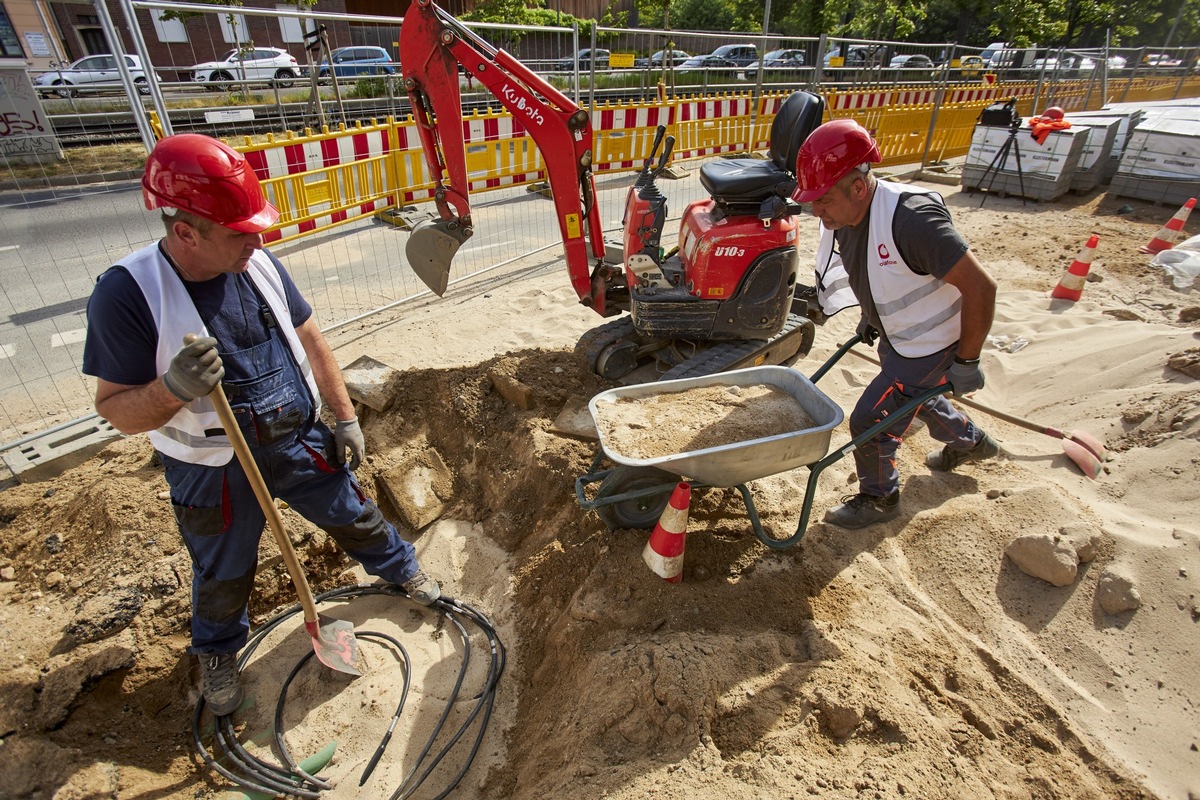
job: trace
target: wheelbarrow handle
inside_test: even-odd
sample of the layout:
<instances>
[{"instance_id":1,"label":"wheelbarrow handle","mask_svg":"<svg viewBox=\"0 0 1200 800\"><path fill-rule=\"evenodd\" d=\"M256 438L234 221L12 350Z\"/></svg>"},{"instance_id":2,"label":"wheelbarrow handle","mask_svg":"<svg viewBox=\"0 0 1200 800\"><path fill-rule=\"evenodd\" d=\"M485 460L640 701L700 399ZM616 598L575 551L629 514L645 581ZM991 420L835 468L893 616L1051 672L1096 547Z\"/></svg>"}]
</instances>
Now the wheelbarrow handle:
<instances>
[{"instance_id":1,"label":"wheelbarrow handle","mask_svg":"<svg viewBox=\"0 0 1200 800\"><path fill-rule=\"evenodd\" d=\"M951 384L944 384L929 389L913 398L895 412L852 439L844 445L808 467L810 471L800 518L795 534L786 539L781 540L768 537L760 525L754 524L755 533L761 542L770 549L779 550L791 547L803 537L809 522L816 487L820 472L906 417L927 401L952 390ZM850 348L845 345L828 365ZM857 337L848 344L853 345L861 337ZM743 490L743 497L748 500L748 492ZM752 513L752 522L756 520Z\"/></svg>"}]
</instances>

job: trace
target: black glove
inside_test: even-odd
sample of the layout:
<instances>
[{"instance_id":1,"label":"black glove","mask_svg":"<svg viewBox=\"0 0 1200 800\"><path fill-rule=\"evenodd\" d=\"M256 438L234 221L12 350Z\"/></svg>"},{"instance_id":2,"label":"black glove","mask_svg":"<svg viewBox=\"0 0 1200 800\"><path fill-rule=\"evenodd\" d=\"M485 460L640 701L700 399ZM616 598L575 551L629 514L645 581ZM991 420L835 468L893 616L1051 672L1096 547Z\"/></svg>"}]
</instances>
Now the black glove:
<instances>
[{"instance_id":1,"label":"black glove","mask_svg":"<svg viewBox=\"0 0 1200 800\"><path fill-rule=\"evenodd\" d=\"M960 396L979 390L984 387L985 381L979 363L963 364L955 361L951 366L947 374L947 380L953 387L953 395Z\"/></svg>"},{"instance_id":2,"label":"black glove","mask_svg":"<svg viewBox=\"0 0 1200 800\"><path fill-rule=\"evenodd\" d=\"M873 346L879 336L879 331L870 325L865 315L861 317L856 333L861 337L862 342L868 346Z\"/></svg>"},{"instance_id":3,"label":"black glove","mask_svg":"<svg viewBox=\"0 0 1200 800\"><path fill-rule=\"evenodd\" d=\"M217 341L211 337L200 337L183 346L172 359L167 371L163 376L163 384L171 394L184 403L190 402L198 397L207 395L217 386L224 374L223 364L217 350Z\"/></svg>"},{"instance_id":4,"label":"black glove","mask_svg":"<svg viewBox=\"0 0 1200 800\"><path fill-rule=\"evenodd\" d=\"M335 447L334 460L340 465L345 463L345 453L348 447L350 451L350 467L352 471L357 469L361 462L365 451L365 441L358 419L355 417L348 420L337 420L334 431Z\"/></svg>"}]
</instances>

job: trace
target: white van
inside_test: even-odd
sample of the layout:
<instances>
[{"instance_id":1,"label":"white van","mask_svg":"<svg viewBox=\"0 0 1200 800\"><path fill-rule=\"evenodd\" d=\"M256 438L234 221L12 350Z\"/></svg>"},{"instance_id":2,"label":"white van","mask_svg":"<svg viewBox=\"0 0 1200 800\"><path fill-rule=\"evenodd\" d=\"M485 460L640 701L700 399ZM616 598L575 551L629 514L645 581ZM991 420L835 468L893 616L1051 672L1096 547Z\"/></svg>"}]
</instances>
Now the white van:
<instances>
[{"instance_id":1,"label":"white van","mask_svg":"<svg viewBox=\"0 0 1200 800\"><path fill-rule=\"evenodd\" d=\"M997 42L991 44L986 48L980 54L988 68L994 69L999 68L1012 68L1027 67L1031 65L1037 49L1037 45L1023 48L1004 42Z\"/></svg>"}]
</instances>

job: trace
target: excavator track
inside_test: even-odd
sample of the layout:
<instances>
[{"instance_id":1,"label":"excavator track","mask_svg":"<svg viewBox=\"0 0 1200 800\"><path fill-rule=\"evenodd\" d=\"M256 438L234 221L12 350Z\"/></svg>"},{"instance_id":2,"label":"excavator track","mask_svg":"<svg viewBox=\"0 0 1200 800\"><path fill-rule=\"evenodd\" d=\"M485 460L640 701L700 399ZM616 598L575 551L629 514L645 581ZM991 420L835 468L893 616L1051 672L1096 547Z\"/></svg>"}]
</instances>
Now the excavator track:
<instances>
[{"instance_id":1,"label":"excavator track","mask_svg":"<svg viewBox=\"0 0 1200 800\"><path fill-rule=\"evenodd\" d=\"M625 315L619 318L589 330L580 337L575 346L575 353L583 357L588 369L595 373L598 361L605 349L624 339L636 337L637 333L631 315Z\"/></svg>"},{"instance_id":2,"label":"excavator track","mask_svg":"<svg viewBox=\"0 0 1200 800\"><path fill-rule=\"evenodd\" d=\"M810 319L791 313L780 332L768 340L744 340L715 343L658 376L660 380L699 377L734 369L762 364L779 364L796 357L802 357L808 353L815 338L815 327ZM644 339L636 330L631 316L625 316L587 331L576 343L575 352L583 358L589 370L606 378L615 379L632 370L632 366L620 374L605 374L609 359L619 360L622 364L636 353L639 346L645 347Z\"/></svg>"},{"instance_id":3,"label":"excavator track","mask_svg":"<svg viewBox=\"0 0 1200 800\"><path fill-rule=\"evenodd\" d=\"M815 338L815 326L811 320L791 313L787 318L783 329L769 340L745 340L719 343L711 346L680 364L664 372L660 380L700 377L734 369L765 364L777 365L795 357L802 357L808 353Z\"/></svg>"}]
</instances>

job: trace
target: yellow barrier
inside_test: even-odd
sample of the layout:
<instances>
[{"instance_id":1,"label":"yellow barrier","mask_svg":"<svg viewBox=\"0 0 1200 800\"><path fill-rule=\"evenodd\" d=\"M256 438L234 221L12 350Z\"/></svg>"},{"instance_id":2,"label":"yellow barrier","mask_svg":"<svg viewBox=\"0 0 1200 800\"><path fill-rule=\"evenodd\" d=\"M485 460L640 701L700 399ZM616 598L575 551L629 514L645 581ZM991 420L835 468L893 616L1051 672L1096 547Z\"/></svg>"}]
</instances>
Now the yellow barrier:
<instances>
[{"instance_id":1,"label":"yellow barrier","mask_svg":"<svg viewBox=\"0 0 1200 800\"><path fill-rule=\"evenodd\" d=\"M432 186L413 119L388 119L383 122L267 137L267 143L253 144L247 139L240 148L259 174L268 196L281 212L280 222L265 237L268 242L288 241L369 215L432 198ZM684 159L767 148L775 113L788 92L753 97L750 93L598 106L591 111L595 141L592 167L598 175L640 169L660 124L676 139L675 158ZM971 82L934 89L916 86L826 93L826 118L854 118L875 134L885 166L920 162L927 152L930 162L966 155L979 112L991 103L1012 97L1021 116L1033 115L1036 83L989 85ZM507 113L477 112L464 116L470 191L475 192L545 180L544 162L532 138ZM1136 101L1200 95L1200 77L1140 78L1109 82L1109 100ZM1069 110L1099 108L1104 102L1098 82L1081 81L1060 82L1038 99L1040 105L1058 104ZM930 122L939 96L936 121L930 141ZM161 126L151 117L156 134L161 135Z\"/></svg>"}]
</instances>

